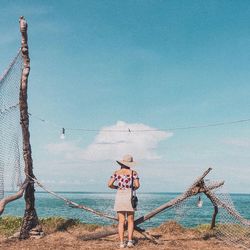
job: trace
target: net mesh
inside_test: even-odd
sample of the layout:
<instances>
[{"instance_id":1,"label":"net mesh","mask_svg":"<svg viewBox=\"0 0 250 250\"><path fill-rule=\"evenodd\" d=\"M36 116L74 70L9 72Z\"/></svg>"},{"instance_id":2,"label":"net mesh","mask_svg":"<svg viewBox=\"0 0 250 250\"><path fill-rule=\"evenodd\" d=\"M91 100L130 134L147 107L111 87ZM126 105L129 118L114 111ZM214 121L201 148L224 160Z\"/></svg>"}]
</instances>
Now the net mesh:
<instances>
[{"instance_id":1,"label":"net mesh","mask_svg":"<svg viewBox=\"0 0 250 250\"><path fill-rule=\"evenodd\" d=\"M203 224L209 224L209 227L211 222L214 209L213 203L218 206L218 213L216 219L216 226L212 231L212 235L225 242L236 247L238 247L246 249L250 249L250 221L242 217L237 210L231 197L224 185L220 187L213 190L209 191L212 196L211 200L208 199L205 194L198 195L189 197L183 201L180 202L173 208L175 212L175 220L184 225L188 227L187 222L190 221L190 216L192 219L193 226L199 226ZM206 180L204 185L207 187L218 184L218 182ZM207 213L211 214L210 215L210 220L208 220L209 217Z\"/></svg>"},{"instance_id":2,"label":"net mesh","mask_svg":"<svg viewBox=\"0 0 250 250\"><path fill-rule=\"evenodd\" d=\"M224 187L223 187L213 192L219 200L215 199L213 200L218 204L219 210L217 222L216 232L216 236L221 239L232 245L232 244L246 249L250 249L250 242L249 238L250 234L250 221L242 217L236 208L233 202L231 197Z\"/></svg>"},{"instance_id":3,"label":"net mesh","mask_svg":"<svg viewBox=\"0 0 250 250\"><path fill-rule=\"evenodd\" d=\"M19 101L19 96L21 75L23 66L21 53L20 50L8 68L0 79L0 200L4 197L6 191L16 191L21 184L22 180L22 175L24 164L22 153L22 133L20 124Z\"/></svg>"}]
</instances>

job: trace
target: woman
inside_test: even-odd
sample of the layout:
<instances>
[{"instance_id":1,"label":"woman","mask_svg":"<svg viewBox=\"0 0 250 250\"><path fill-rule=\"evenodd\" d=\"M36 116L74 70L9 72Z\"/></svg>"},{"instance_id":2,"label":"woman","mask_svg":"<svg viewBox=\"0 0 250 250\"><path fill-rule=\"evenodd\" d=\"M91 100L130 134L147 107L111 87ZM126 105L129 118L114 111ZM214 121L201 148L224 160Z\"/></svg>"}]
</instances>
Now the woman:
<instances>
[{"instance_id":1,"label":"woman","mask_svg":"<svg viewBox=\"0 0 250 250\"><path fill-rule=\"evenodd\" d=\"M114 209L117 213L118 217L118 229L120 241L120 248L126 247L124 240L124 229L127 216L128 226L127 224L128 230L128 240L127 247L134 247L133 242L132 237L133 239L134 223L134 214L135 210L131 204L131 200L132 172L133 174L133 189L135 190L140 187L139 179L138 175L136 171L129 169L135 165L135 161L134 163L133 158L131 155L125 155L122 160L117 162L121 167L120 169L114 172L109 181L108 186L112 189L117 189L117 193L116 195Z\"/></svg>"}]
</instances>

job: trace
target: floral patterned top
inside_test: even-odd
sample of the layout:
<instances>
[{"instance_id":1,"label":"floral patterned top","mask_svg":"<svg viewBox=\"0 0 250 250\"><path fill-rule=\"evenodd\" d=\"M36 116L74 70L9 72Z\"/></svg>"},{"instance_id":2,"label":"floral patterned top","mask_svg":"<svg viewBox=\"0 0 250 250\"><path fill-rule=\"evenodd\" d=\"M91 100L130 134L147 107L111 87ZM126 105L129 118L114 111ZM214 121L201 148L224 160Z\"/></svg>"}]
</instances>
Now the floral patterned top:
<instances>
[{"instance_id":1,"label":"floral patterned top","mask_svg":"<svg viewBox=\"0 0 250 250\"><path fill-rule=\"evenodd\" d=\"M131 188L132 181L131 174L125 175L117 174L116 172L110 177L115 179L115 182L118 187L118 189L126 189ZM133 177L134 181L135 179L139 179L138 175L137 173L133 171Z\"/></svg>"}]
</instances>

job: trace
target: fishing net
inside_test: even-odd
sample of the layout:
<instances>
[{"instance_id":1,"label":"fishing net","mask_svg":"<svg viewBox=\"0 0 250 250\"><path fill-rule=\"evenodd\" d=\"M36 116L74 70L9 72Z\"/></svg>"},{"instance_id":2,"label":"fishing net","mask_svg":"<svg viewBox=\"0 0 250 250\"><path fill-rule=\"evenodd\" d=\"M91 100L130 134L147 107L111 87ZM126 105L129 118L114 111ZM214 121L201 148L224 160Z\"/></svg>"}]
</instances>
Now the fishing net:
<instances>
[{"instance_id":1,"label":"fishing net","mask_svg":"<svg viewBox=\"0 0 250 250\"><path fill-rule=\"evenodd\" d=\"M219 211L218 215L216 231L216 236L221 239L227 242L228 244L233 245L247 249L250 249L250 239L249 241L250 233L250 221L242 217L235 206L238 205L233 202L231 197L228 192L225 192L224 187L223 188L216 190L214 193L216 197L213 201L218 204Z\"/></svg>"},{"instance_id":2,"label":"fishing net","mask_svg":"<svg viewBox=\"0 0 250 250\"><path fill-rule=\"evenodd\" d=\"M231 196L223 185L213 190L209 191L211 195L212 199L208 199L205 194L198 195L189 197L183 201L178 203L174 208L175 214L175 220L181 224L185 226L197 226L201 227L205 224L211 224L212 216L214 212L214 208L213 203L218 207L218 213L216 219L216 226L212 231L212 235L225 242L236 247L238 247L246 249L250 249L250 221L242 217L240 213L237 210L235 206ZM205 180L205 186L207 187L218 184L218 182L207 180Z\"/></svg>"},{"instance_id":3,"label":"fishing net","mask_svg":"<svg viewBox=\"0 0 250 250\"><path fill-rule=\"evenodd\" d=\"M0 79L0 200L4 197L6 191L14 191L18 189L22 182L22 175L24 164L22 153L22 134L20 122L19 100L20 84L22 69L22 59L21 52L20 50L8 68L4 73Z\"/></svg>"}]
</instances>

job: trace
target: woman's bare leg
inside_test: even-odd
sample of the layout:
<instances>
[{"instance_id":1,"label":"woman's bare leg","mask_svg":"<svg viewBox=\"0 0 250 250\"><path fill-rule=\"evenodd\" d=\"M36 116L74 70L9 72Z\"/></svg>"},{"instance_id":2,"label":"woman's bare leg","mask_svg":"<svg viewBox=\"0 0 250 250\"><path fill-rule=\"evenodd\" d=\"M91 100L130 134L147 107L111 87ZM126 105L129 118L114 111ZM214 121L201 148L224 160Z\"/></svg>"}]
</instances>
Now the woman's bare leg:
<instances>
[{"instance_id":1,"label":"woman's bare leg","mask_svg":"<svg viewBox=\"0 0 250 250\"><path fill-rule=\"evenodd\" d=\"M119 223L118 224L118 230L119 234L120 242L124 242L124 228L126 217L125 218L126 213L124 212L117 212L118 216Z\"/></svg>"},{"instance_id":2,"label":"woman's bare leg","mask_svg":"<svg viewBox=\"0 0 250 250\"><path fill-rule=\"evenodd\" d=\"M128 240L129 240L131 241L133 237L134 225L134 212L127 212L128 228Z\"/></svg>"}]
</instances>

